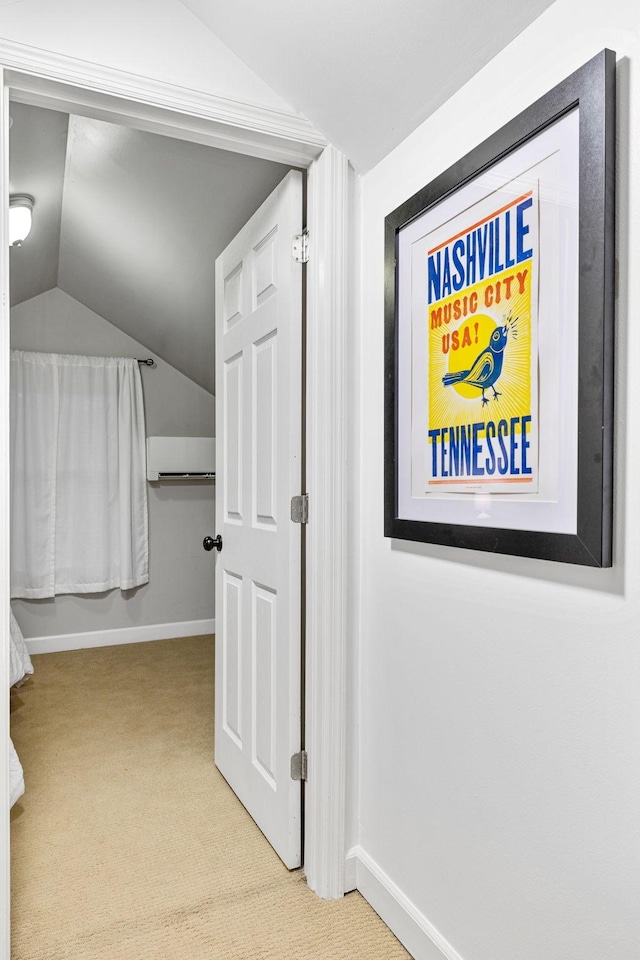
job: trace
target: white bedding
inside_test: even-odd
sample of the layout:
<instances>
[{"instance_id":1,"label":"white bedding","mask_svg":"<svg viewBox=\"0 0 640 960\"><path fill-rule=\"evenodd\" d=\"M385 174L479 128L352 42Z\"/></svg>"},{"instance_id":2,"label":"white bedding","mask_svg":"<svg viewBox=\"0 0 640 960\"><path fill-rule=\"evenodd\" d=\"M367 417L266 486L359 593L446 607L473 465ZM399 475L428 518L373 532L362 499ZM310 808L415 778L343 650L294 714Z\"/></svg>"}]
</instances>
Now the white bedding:
<instances>
[{"instance_id":1,"label":"white bedding","mask_svg":"<svg viewBox=\"0 0 640 960\"><path fill-rule=\"evenodd\" d=\"M27 674L33 674L33 666L19 626L12 611L10 617L10 687L23 681ZM23 795L25 787L22 767L12 742L10 741L10 807Z\"/></svg>"},{"instance_id":2,"label":"white bedding","mask_svg":"<svg viewBox=\"0 0 640 960\"><path fill-rule=\"evenodd\" d=\"M10 686L14 686L22 681L26 675L33 673L33 668L29 654L20 628L11 610L10 618Z\"/></svg>"},{"instance_id":3,"label":"white bedding","mask_svg":"<svg viewBox=\"0 0 640 960\"><path fill-rule=\"evenodd\" d=\"M23 770L11 739L9 744L10 754L10 807L12 807L15 803L24 793L25 788Z\"/></svg>"}]
</instances>

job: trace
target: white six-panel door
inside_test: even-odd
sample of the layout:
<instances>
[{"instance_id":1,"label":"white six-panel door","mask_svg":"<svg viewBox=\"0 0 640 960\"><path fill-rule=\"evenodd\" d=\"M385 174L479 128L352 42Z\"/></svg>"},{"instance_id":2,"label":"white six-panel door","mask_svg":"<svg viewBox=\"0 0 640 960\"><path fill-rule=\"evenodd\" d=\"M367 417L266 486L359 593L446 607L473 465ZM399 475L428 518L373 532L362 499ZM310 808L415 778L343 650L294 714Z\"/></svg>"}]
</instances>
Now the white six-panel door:
<instances>
[{"instance_id":1,"label":"white six-panel door","mask_svg":"<svg viewBox=\"0 0 640 960\"><path fill-rule=\"evenodd\" d=\"M290 756L300 749L301 577L301 527L290 520L290 497L301 493L302 266L291 258L292 237L302 230L302 173L291 171L216 261L216 533L222 535L222 551L217 555L215 580L216 608L215 763L289 869L301 864L301 784L290 778Z\"/></svg>"}]
</instances>

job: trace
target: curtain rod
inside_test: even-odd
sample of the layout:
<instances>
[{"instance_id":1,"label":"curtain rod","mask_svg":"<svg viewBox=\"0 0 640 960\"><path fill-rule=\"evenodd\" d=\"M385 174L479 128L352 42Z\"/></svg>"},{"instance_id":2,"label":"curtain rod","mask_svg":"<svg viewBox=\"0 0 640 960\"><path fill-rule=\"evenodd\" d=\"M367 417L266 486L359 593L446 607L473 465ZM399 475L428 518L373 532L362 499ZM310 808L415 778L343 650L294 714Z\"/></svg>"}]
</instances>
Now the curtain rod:
<instances>
[{"instance_id":1,"label":"curtain rod","mask_svg":"<svg viewBox=\"0 0 640 960\"><path fill-rule=\"evenodd\" d=\"M140 364L146 365L151 367L155 366L155 361L153 358L141 359L134 358Z\"/></svg>"}]
</instances>

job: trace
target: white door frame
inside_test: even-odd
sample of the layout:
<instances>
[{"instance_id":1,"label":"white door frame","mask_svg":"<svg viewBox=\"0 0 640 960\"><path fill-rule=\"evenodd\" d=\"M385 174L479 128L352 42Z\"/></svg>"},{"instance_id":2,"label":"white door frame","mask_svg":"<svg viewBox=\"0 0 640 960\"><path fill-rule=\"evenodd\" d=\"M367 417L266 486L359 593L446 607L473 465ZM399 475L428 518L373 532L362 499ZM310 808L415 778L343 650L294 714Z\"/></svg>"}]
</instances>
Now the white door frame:
<instances>
[{"instance_id":1,"label":"white door frame","mask_svg":"<svg viewBox=\"0 0 640 960\"><path fill-rule=\"evenodd\" d=\"M306 748L308 755L308 780L305 786L305 870L308 884L321 898L340 898L344 892L346 636L346 370L348 160L297 114L233 101L7 41L0 41L0 197L8 198L8 107L10 99L111 121L158 133L304 168L308 171L308 225L312 251L308 269L307 322L307 487L310 499L310 517L306 538ZM0 201L0 667L5 678L9 671L9 296L8 203ZM9 882L8 735L9 713L7 685L0 683L0 954L9 957Z\"/></svg>"}]
</instances>

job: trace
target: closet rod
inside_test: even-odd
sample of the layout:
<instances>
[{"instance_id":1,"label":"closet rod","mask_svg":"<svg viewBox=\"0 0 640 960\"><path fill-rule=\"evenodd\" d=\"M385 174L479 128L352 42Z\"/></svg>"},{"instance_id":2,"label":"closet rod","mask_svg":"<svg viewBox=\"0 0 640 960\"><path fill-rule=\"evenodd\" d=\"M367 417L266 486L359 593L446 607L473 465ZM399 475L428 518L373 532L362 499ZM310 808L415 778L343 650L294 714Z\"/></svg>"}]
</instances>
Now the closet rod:
<instances>
[{"instance_id":1,"label":"closet rod","mask_svg":"<svg viewBox=\"0 0 640 960\"><path fill-rule=\"evenodd\" d=\"M153 358L141 359L134 358L140 364L146 365L151 367L155 366L155 361Z\"/></svg>"}]
</instances>

